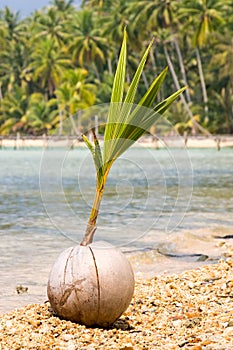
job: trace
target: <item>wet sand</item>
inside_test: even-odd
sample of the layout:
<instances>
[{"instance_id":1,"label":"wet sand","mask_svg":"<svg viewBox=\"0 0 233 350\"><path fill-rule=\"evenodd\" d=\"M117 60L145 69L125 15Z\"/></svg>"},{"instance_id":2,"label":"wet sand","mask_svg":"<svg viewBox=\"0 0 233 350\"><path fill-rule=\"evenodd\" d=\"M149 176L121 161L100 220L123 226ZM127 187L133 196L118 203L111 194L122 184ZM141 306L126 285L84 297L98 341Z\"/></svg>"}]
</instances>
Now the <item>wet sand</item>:
<instances>
[{"instance_id":1,"label":"wet sand","mask_svg":"<svg viewBox=\"0 0 233 350\"><path fill-rule=\"evenodd\" d=\"M149 278L171 275L198 268L208 264L216 264L219 260L233 257L233 238L231 229L217 228L219 229L201 229L189 232L187 231L174 233L170 236L166 237L161 242L159 247L155 249L131 250L128 248L123 249L132 265L135 275L136 280L145 280ZM3 269L0 278L1 289L0 294L0 314L8 312L16 308L25 306L30 303L44 303L47 299L47 282L50 269L56 257L61 252L58 248L54 255L45 256L44 261L33 260L31 266L26 266L18 264L14 266L14 270L12 273L11 268ZM150 243L154 233L153 231L144 238L143 245L146 246L146 242ZM27 292L18 294L15 288L20 285L27 288Z\"/></svg>"}]
</instances>

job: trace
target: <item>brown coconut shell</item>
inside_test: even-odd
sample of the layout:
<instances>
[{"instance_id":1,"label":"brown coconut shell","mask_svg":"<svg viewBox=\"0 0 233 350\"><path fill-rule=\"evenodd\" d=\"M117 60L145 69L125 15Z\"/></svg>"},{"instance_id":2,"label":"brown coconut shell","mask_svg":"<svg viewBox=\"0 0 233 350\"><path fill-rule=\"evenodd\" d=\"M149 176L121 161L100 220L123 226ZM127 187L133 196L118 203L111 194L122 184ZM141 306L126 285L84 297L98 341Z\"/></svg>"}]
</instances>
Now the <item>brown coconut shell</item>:
<instances>
[{"instance_id":1,"label":"brown coconut shell","mask_svg":"<svg viewBox=\"0 0 233 350\"><path fill-rule=\"evenodd\" d=\"M65 319L89 326L97 325L105 327L115 322L128 307L132 298L134 290L134 276L132 268L129 262L123 253L117 248L106 242L95 242L90 245L71 247L62 252L51 269L47 288L49 301L56 314Z\"/></svg>"}]
</instances>

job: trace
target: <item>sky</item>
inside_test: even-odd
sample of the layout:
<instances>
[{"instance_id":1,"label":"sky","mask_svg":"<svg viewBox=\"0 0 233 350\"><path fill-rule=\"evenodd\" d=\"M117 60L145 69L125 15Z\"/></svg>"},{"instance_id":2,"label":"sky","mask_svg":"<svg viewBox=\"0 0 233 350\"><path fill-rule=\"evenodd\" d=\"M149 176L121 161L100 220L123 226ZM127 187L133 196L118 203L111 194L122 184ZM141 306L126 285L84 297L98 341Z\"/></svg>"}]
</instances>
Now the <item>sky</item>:
<instances>
[{"instance_id":1,"label":"sky","mask_svg":"<svg viewBox=\"0 0 233 350\"><path fill-rule=\"evenodd\" d=\"M6 6L7 6L14 12L19 11L21 17L24 17L31 14L33 11L41 8L45 6L50 5L50 0L0 0L0 9L2 9ZM81 0L74 0L74 5L76 5L80 4Z\"/></svg>"}]
</instances>

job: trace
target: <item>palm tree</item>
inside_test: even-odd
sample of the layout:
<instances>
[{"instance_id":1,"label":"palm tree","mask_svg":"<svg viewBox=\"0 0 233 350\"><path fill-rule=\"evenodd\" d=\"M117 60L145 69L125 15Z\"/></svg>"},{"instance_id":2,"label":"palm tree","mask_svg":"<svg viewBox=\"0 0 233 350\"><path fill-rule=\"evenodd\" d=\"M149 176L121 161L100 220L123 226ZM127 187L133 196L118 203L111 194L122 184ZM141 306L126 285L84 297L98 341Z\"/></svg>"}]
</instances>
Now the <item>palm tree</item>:
<instances>
[{"instance_id":1,"label":"palm tree","mask_svg":"<svg viewBox=\"0 0 233 350\"><path fill-rule=\"evenodd\" d=\"M4 19L3 12L4 11L0 11L0 43L2 50L6 47L7 41L6 42L7 34L7 27Z\"/></svg>"},{"instance_id":2,"label":"palm tree","mask_svg":"<svg viewBox=\"0 0 233 350\"><path fill-rule=\"evenodd\" d=\"M109 103L109 101L111 97L111 92L114 78L113 74L112 74L107 71L104 71L102 77L102 81L97 85L96 98L96 103L98 104Z\"/></svg>"},{"instance_id":3,"label":"palm tree","mask_svg":"<svg viewBox=\"0 0 233 350\"><path fill-rule=\"evenodd\" d=\"M72 36L70 36L70 40L69 51L71 53L73 62L78 63L81 67L89 69L92 67L94 68L97 78L100 79L100 76L98 72L97 65L105 63L106 57L107 43L107 39L101 36L99 28L97 26L97 18L93 12L89 10L83 10L73 15L73 20L71 24L71 30Z\"/></svg>"},{"instance_id":4,"label":"palm tree","mask_svg":"<svg viewBox=\"0 0 233 350\"><path fill-rule=\"evenodd\" d=\"M228 134L233 132L233 86L233 43L232 34L231 34L225 30L222 34L219 34L215 37L218 39L218 43L216 45L216 53L212 58L210 62L209 69L214 70L213 80L213 84L214 88L212 91L213 101L218 103L221 108L221 113L217 113L221 115L220 121L217 114L216 119L218 123L215 128L220 128L225 130ZM224 118L224 123L223 120L223 116ZM217 80L217 84L215 83Z\"/></svg>"},{"instance_id":5,"label":"palm tree","mask_svg":"<svg viewBox=\"0 0 233 350\"><path fill-rule=\"evenodd\" d=\"M138 64L139 59L141 52L142 47L141 42L137 37L137 32L131 24L131 16L128 10L132 0L128 0L127 2L123 0L116 0L112 2L106 7L104 15L100 20L101 32L103 36L109 38L109 44L107 54L108 71L112 76L114 68L117 66L118 49L120 45L122 38L122 34L125 27L127 27L127 32L130 39L128 48L129 60L128 70ZM143 72L143 76L145 79L145 72ZM127 81L129 81L129 77L127 77Z\"/></svg>"},{"instance_id":6,"label":"palm tree","mask_svg":"<svg viewBox=\"0 0 233 350\"><path fill-rule=\"evenodd\" d=\"M58 85L65 68L70 68L72 65L70 60L62 51L57 49L55 44L52 39L47 39L39 42L33 49L31 56L32 61L28 67L31 71L33 81L38 84L41 90L45 91L47 98L54 96L54 92Z\"/></svg>"},{"instance_id":7,"label":"palm tree","mask_svg":"<svg viewBox=\"0 0 233 350\"><path fill-rule=\"evenodd\" d=\"M57 116L57 112L55 108L54 109L55 104L53 100L46 101L43 94L37 93L33 93L30 98L27 110L25 114L21 118L19 123L21 123L23 131L27 134L40 135L46 134L57 128L59 124L59 117Z\"/></svg>"},{"instance_id":8,"label":"palm tree","mask_svg":"<svg viewBox=\"0 0 233 350\"><path fill-rule=\"evenodd\" d=\"M53 6L48 9L48 11L44 13L40 11L36 11L33 16L31 23L31 29L33 37L33 41L38 41L38 39L42 40L46 39L50 39L54 41L54 42L58 47L62 47L66 43L69 36L67 28L68 23L71 19L71 12L67 10L65 17L64 12L58 10L57 7Z\"/></svg>"},{"instance_id":9,"label":"palm tree","mask_svg":"<svg viewBox=\"0 0 233 350\"><path fill-rule=\"evenodd\" d=\"M174 66L167 47L167 43L169 42L169 31L168 31L164 29L158 32L158 36L159 38L162 42L164 53L168 66L172 75L173 79L176 89L180 89L180 85ZM191 121L191 124L193 128L193 133L195 133L197 129L198 129L205 134L209 134L209 132L200 125L194 117L192 112L188 104L185 99L184 95L180 93L180 98L189 117Z\"/></svg>"},{"instance_id":10,"label":"palm tree","mask_svg":"<svg viewBox=\"0 0 233 350\"><path fill-rule=\"evenodd\" d=\"M152 2L148 0L141 0L138 2L133 2L129 8L130 13L131 12L134 19L134 27L138 26L140 21L149 26L147 28L151 30L155 36L156 42L162 46L162 49L172 76L176 88L180 90L180 84L178 76L173 64L170 53L168 48L168 44L173 44L176 50L181 73L183 78L184 83L188 84L181 51L179 43L177 37L178 36L174 34L174 30L177 29L177 24L175 20L176 6L168 0L163 0L159 2ZM186 99L183 93L180 97L185 109L189 116L195 129L198 129L202 131L206 132L196 121L193 116L193 114L188 104L192 101L188 90L185 94L186 94ZM152 62L156 60L152 54Z\"/></svg>"},{"instance_id":11,"label":"palm tree","mask_svg":"<svg viewBox=\"0 0 233 350\"><path fill-rule=\"evenodd\" d=\"M13 40L17 41L19 37L20 33L21 34L19 29L20 29L19 25L20 19L20 14L19 12L13 13L10 9L10 8L6 6L2 12L1 10L1 17L4 22L5 26L7 30L7 37L9 40Z\"/></svg>"},{"instance_id":12,"label":"palm tree","mask_svg":"<svg viewBox=\"0 0 233 350\"><path fill-rule=\"evenodd\" d=\"M26 91L20 87L15 86L13 91L7 92L2 100L0 108L0 132L2 135L6 135L14 133L17 131L21 131L23 124L19 120L25 115L28 105L28 101Z\"/></svg>"},{"instance_id":13,"label":"palm tree","mask_svg":"<svg viewBox=\"0 0 233 350\"><path fill-rule=\"evenodd\" d=\"M217 36L218 40L218 42L216 45L216 52L214 56L212 58L210 62L210 67L212 68L216 66L218 67L218 70L220 79L226 79L228 80L231 87L233 90L233 38L231 34L226 32Z\"/></svg>"},{"instance_id":14,"label":"palm tree","mask_svg":"<svg viewBox=\"0 0 233 350\"><path fill-rule=\"evenodd\" d=\"M141 0L136 2L133 2L129 8L129 12L131 12L133 17L133 26L136 27L140 26L140 22L143 22L147 28L155 32L162 29L165 29L170 37L169 42L174 45L176 51L181 74L182 75L183 83L188 87L188 83L182 54L178 38L179 38L178 31L179 33L179 25L177 17L177 3L169 0L155 1L145 0ZM187 88L184 94L185 94L188 104L191 100L189 89ZM155 63L156 61L153 55L151 55L152 61L154 64L154 69L156 72Z\"/></svg>"},{"instance_id":15,"label":"palm tree","mask_svg":"<svg viewBox=\"0 0 233 350\"><path fill-rule=\"evenodd\" d=\"M167 64L172 72L157 96L157 101L163 99L172 84L178 87L184 84L189 87L181 97L185 115L200 115L200 122L202 126L208 125L211 131L231 132L233 109L232 105L233 85L231 52L233 31L232 0L181 0L177 1L161 0L127 0L82 0L82 10L76 10L72 0L52 0L49 7L45 7L20 21L19 13L13 13L7 6L0 11L0 98L3 106L12 102L12 111L17 107L7 92L11 92L14 97L18 88L24 91L29 101L32 94L41 92L47 101L56 98L55 91L61 87L71 89L68 80L62 81L63 74L66 69L81 67L89 71L84 84L90 82L97 86L96 98L100 102L109 100L109 92L117 62L118 50L121 40L123 28L127 26L130 43L128 47L128 60L125 89L127 90L129 81L139 61L142 49L153 34L156 42L149 55L149 62L142 73L142 81L137 92L142 95L153 79ZM3 116L0 105L1 125L6 122L6 117L13 118L4 110ZM20 118L17 116L14 123L18 123Z\"/></svg>"},{"instance_id":16,"label":"palm tree","mask_svg":"<svg viewBox=\"0 0 233 350\"><path fill-rule=\"evenodd\" d=\"M50 2L53 8L57 11L64 15L64 16L74 11L74 5L73 7L74 1L75 0L51 0Z\"/></svg>"},{"instance_id":17,"label":"palm tree","mask_svg":"<svg viewBox=\"0 0 233 350\"><path fill-rule=\"evenodd\" d=\"M223 19L222 14L227 5L228 1L223 2L222 0L201 0L197 1L189 0L182 0L181 5L179 13L180 18L186 23L183 29L186 30L189 28L191 29L191 33L194 33L193 38L193 43L195 50L202 92L203 96L203 100L205 108L205 112L206 118L208 115L208 98L205 79L201 57L200 53L200 49L205 45L210 36L210 33L214 31L217 27L223 23Z\"/></svg>"},{"instance_id":18,"label":"palm tree","mask_svg":"<svg viewBox=\"0 0 233 350\"><path fill-rule=\"evenodd\" d=\"M210 97L212 97L212 108L213 108L218 112L214 114L209 126L210 130L214 133L223 133L232 134L233 132L233 99L232 90L231 90L227 87L221 87L220 91L212 90L211 93Z\"/></svg>"},{"instance_id":19,"label":"palm tree","mask_svg":"<svg viewBox=\"0 0 233 350\"><path fill-rule=\"evenodd\" d=\"M55 91L56 95L60 118L60 134L62 129L61 124L64 118L69 117L71 122L74 133L79 135L79 132L74 121L73 117L79 110L84 109L91 106L95 104L95 86L92 84L86 82L88 72L85 69L78 68L74 70L68 70L63 74L62 78L62 82L60 86Z\"/></svg>"},{"instance_id":20,"label":"palm tree","mask_svg":"<svg viewBox=\"0 0 233 350\"><path fill-rule=\"evenodd\" d=\"M28 56L29 58L27 41L26 21L19 21L19 13L14 14L8 7L4 7L6 8L1 12L0 25L1 39L0 43L1 43L0 59L1 63L0 68L0 78L2 85L3 95L7 89L11 91L15 82L19 87L21 84L21 73L24 68L28 63Z\"/></svg>"},{"instance_id":21,"label":"palm tree","mask_svg":"<svg viewBox=\"0 0 233 350\"><path fill-rule=\"evenodd\" d=\"M109 8L111 7L112 3L112 1L110 0L82 0L81 7L84 9L97 10L95 11L99 14L109 12Z\"/></svg>"},{"instance_id":22,"label":"palm tree","mask_svg":"<svg viewBox=\"0 0 233 350\"><path fill-rule=\"evenodd\" d=\"M128 27L128 36L131 37L132 33L131 33L129 13L127 13L128 8L130 5L131 1L126 2L123 0L117 0L113 2L112 2L108 10L108 11L102 19L100 23L102 26L102 32L104 36L108 36L110 38L111 42L111 43L114 47L118 47L118 46L121 41L123 30L127 25ZM115 50L114 53L116 53Z\"/></svg>"}]
</instances>

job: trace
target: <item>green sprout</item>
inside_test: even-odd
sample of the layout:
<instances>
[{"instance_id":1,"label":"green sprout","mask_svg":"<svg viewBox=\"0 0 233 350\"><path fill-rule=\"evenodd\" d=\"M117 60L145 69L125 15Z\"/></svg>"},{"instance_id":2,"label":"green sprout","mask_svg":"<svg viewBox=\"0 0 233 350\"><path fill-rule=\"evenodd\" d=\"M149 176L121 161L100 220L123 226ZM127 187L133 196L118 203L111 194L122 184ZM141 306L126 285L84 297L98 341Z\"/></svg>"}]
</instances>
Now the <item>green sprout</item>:
<instances>
[{"instance_id":1,"label":"green sprout","mask_svg":"<svg viewBox=\"0 0 233 350\"><path fill-rule=\"evenodd\" d=\"M125 29L117 69L115 75L107 121L105 128L103 149L101 149L99 141L93 129L94 144L83 134L83 139L90 151L91 151L96 171L96 191L94 200L87 226L81 245L87 245L91 243L96 229L96 223L105 186L109 172L115 160L143 135L148 131L158 118L161 115L167 110L176 99L185 89L184 87L174 93L155 106L153 104L157 95L166 76L168 68L166 68L156 77L140 101L135 104L135 97L142 72L152 45L154 41L151 41L141 60L127 92L124 97L124 91L126 76L127 48L127 36Z\"/></svg>"}]
</instances>

